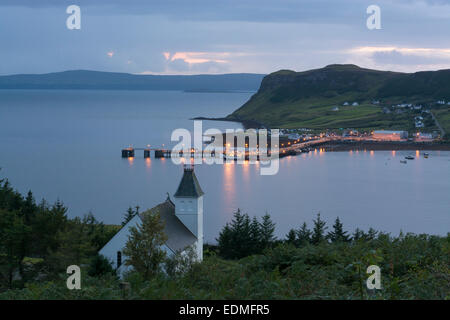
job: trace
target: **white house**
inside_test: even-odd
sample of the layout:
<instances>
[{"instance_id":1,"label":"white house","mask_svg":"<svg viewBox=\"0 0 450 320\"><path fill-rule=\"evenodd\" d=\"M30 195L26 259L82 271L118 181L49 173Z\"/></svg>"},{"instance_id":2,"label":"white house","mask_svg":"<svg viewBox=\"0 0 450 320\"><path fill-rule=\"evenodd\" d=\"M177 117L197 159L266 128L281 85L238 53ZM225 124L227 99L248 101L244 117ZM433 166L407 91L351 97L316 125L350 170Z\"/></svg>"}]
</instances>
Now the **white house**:
<instances>
[{"instance_id":1,"label":"white house","mask_svg":"<svg viewBox=\"0 0 450 320\"><path fill-rule=\"evenodd\" d=\"M416 121L415 123L415 127L418 128L423 128L424 127L424 123L420 121Z\"/></svg>"},{"instance_id":2,"label":"white house","mask_svg":"<svg viewBox=\"0 0 450 320\"><path fill-rule=\"evenodd\" d=\"M165 201L150 209L133 217L98 253L110 260L120 276L131 268L124 264L127 257L123 255L123 250L128 240L129 232L130 227L135 226L142 223L143 217L147 214L159 213L160 217L164 221L165 227L164 231L168 239L162 247L169 257L178 251L182 252L187 248L191 246L195 247L198 261L203 259L203 192L192 167L185 167L182 179L172 201L169 196Z\"/></svg>"}]
</instances>

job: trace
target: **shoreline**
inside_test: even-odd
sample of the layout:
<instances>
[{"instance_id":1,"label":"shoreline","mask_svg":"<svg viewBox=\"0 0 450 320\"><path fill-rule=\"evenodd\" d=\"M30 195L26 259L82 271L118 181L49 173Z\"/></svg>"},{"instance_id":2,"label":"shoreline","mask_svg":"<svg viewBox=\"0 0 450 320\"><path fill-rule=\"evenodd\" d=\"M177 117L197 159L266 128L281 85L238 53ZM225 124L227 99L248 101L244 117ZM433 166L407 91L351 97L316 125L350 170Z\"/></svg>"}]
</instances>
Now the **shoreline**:
<instances>
[{"instance_id":1,"label":"shoreline","mask_svg":"<svg viewBox=\"0 0 450 320\"><path fill-rule=\"evenodd\" d=\"M372 141L331 141L317 146L316 148L322 148L327 152L333 152L357 150L361 151L366 150L381 151L404 150L414 151L418 150L441 151L450 151L450 142L422 142L400 141L378 141L380 142ZM268 128L263 124L253 120L242 120L240 119L223 117L219 118L199 117L189 119L192 120L225 121L230 122L240 123L244 128L246 130L250 128Z\"/></svg>"},{"instance_id":2,"label":"shoreline","mask_svg":"<svg viewBox=\"0 0 450 320\"><path fill-rule=\"evenodd\" d=\"M329 152L350 151L355 150L362 151L366 150L371 151L395 151L399 150L412 151L420 150L429 151L450 151L450 144L446 143L410 142L364 142L357 141L353 142L329 142L317 147L318 148L323 148L325 152Z\"/></svg>"},{"instance_id":3,"label":"shoreline","mask_svg":"<svg viewBox=\"0 0 450 320\"><path fill-rule=\"evenodd\" d=\"M245 120L233 118L232 119L225 117L216 118L204 117L196 117L189 119L192 120L202 120L215 121L219 121L232 122L239 123L243 126L245 130L253 128L267 128L265 125L257 121L253 120Z\"/></svg>"}]
</instances>

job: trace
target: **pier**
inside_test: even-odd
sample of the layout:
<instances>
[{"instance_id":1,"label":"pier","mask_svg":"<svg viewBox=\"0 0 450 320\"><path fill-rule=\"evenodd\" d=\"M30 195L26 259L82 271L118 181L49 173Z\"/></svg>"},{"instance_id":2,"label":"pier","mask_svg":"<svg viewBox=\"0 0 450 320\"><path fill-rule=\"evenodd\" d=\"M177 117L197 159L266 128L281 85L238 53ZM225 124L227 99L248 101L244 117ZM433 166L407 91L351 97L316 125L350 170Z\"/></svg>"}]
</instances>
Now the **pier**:
<instances>
[{"instance_id":1,"label":"pier","mask_svg":"<svg viewBox=\"0 0 450 320\"><path fill-rule=\"evenodd\" d=\"M154 154L154 158L167 158L171 157L171 150L167 149L151 148L150 147L144 148L140 148L128 147L121 150L122 158L134 158L136 153L136 151L143 151L143 157L146 158L151 158L151 153L153 150Z\"/></svg>"},{"instance_id":2,"label":"pier","mask_svg":"<svg viewBox=\"0 0 450 320\"><path fill-rule=\"evenodd\" d=\"M279 158L311 151L311 148L319 146L331 140L330 138L320 138L320 139L303 142L295 141L283 143L278 152ZM155 159L167 158L171 158L173 150L161 148L149 148L151 147L141 148L128 147L121 150L122 154L122 158L134 158L136 155L136 151L143 151L143 158L150 158L153 151ZM241 160L253 160L260 161L260 154L258 150L251 151L247 148L243 151L238 151L237 148L226 148L222 154L224 160L232 160L236 161ZM216 157L215 151L210 152L206 152L194 149L191 149L185 156L182 150L178 153L180 157L193 158L208 156L209 157ZM270 156L272 152L270 146L266 149L267 156Z\"/></svg>"}]
</instances>

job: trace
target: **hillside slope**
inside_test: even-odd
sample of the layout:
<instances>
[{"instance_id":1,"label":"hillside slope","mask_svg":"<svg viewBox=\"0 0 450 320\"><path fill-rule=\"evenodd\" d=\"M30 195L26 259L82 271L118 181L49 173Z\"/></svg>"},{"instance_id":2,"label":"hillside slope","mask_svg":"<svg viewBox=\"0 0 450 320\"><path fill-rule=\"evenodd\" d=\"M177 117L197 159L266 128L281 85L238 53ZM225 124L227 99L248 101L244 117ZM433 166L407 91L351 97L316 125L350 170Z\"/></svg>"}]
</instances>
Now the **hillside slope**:
<instances>
[{"instance_id":1,"label":"hillside slope","mask_svg":"<svg viewBox=\"0 0 450 320\"><path fill-rule=\"evenodd\" d=\"M330 65L324 68L300 72L282 70L265 76L257 93L240 108L227 117L231 120L251 120L261 122L270 127L279 127L292 128L305 127L322 129L327 128L343 128L347 127L364 128L404 128L411 125L411 119L403 114L383 114L382 107L391 105L395 103L430 103L442 99L450 100L450 70L419 72L410 74L366 69L353 65ZM343 106L343 102L358 102L358 106ZM372 105L371 100L381 100L380 105ZM338 107L339 111L333 111L334 107Z\"/></svg>"}]
</instances>

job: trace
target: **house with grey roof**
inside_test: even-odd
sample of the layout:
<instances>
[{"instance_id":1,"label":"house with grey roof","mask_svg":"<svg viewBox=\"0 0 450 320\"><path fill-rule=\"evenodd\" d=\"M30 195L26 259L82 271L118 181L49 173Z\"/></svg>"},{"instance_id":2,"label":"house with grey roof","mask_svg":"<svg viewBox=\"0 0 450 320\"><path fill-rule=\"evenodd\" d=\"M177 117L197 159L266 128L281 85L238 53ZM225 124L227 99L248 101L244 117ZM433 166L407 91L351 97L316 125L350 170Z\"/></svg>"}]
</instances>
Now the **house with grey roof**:
<instances>
[{"instance_id":1,"label":"house with grey roof","mask_svg":"<svg viewBox=\"0 0 450 320\"><path fill-rule=\"evenodd\" d=\"M185 167L181 181L174 195L173 200L168 195L166 200L152 208L136 215L125 225L114 236L98 253L102 255L108 259L116 269L120 276L131 268L123 263L128 258L122 254L127 242L131 227L141 224L145 215L150 214L158 214L164 223L164 231L167 236L167 241L161 248L169 257L177 252L183 252L189 247L193 246L196 251L198 260L202 260L203 256L203 192L194 171L193 167Z\"/></svg>"}]
</instances>

